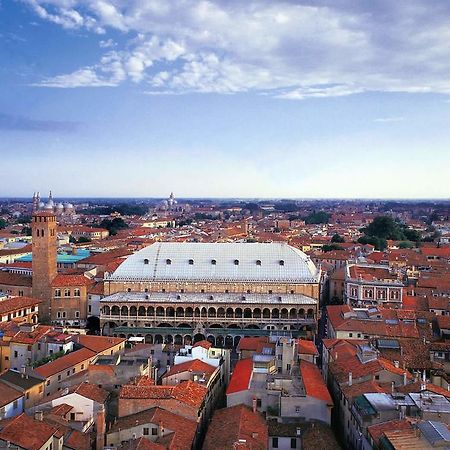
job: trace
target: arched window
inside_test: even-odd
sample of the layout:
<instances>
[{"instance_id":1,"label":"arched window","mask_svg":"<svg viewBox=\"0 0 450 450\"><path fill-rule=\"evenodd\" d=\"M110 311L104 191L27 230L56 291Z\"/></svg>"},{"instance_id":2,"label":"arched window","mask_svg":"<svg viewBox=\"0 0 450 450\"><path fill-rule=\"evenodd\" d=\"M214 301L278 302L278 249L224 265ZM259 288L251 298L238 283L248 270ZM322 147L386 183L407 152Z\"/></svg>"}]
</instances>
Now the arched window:
<instances>
[{"instance_id":1,"label":"arched window","mask_svg":"<svg viewBox=\"0 0 450 450\"><path fill-rule=\"evenodd\" d=\"M284 260L280 260L279 263L280 266L284 266L285 263Z\"/></svg>"},{"instance_id":2,"label":"arched window","mask_svg":"<svg viewBox=\"0 0 450 450\"><path fill-rule=\"evenodd\" d=\"M166 263L167 265L171 265L172 262L171 259L166 259Z\"/></svg>"},{"instance_id":3,"label":"arched window","mask_svg":"<svg viewBox=\"0 0 450 450\"><path fill-rule=\"evenodd\" d=\"M235 259L234 261L234 265L239 265L239 260Z\"/></svg>"},{"instance_id":4,"label":"arched window","mask_svg":"<svg viewBox=\"0 0 450 450\"><path fill-rule=\"evenodd\" d=\"M256 263L257 266L261 266L262 262L261 264L261 260L257 260Z\"/></svg>"},{"instance_id":5,"label":"arched window","mask_svg":"<svg viewBox=\"0 0 450 450\"><path fill-rule=\"evenodd\" d=\"M211 262L212 265L216 265L216 260L214 259L212 259Z\"/></svg>"},{"instance_id":6,"label":"arched window","mask_svg":"<svg viewBox=\"0 0 450 450\"><path fill-rule=\"evenodd\" d=\"M144 264L147 265L149 264L149 259L145 258L147 259L144 259Z\"/></svg>"},{"instance_id":7,"label":"arched window","mask_svg":"<svg viewBox=\"0 0 450 450\"><path fill-rule=\"evenodd\" d=\"M194 264L194 260L193 259L189 259L189 265L193 265Z\"/></svg>"}]
</instances>

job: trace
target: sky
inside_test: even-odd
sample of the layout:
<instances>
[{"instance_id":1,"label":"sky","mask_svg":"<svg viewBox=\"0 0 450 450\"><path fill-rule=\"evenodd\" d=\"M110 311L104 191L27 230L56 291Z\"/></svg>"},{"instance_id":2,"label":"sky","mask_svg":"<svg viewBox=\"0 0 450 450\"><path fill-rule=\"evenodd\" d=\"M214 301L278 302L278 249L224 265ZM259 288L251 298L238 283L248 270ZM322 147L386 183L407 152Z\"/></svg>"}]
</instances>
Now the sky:
<instances>
[{"instance_id":1,"label":"sky","mask_svg":"<svg viewBox=\"0 0 450 450\"><path fill-rule=\"evenodd\" d=\"M262 0L258 1L216 0L0 0L0 197L26 196L51 189L56 197L166 197L172 190L176 197L329 198L450 198L450 2L446 0Z\"/></svg>"}]
</instances>

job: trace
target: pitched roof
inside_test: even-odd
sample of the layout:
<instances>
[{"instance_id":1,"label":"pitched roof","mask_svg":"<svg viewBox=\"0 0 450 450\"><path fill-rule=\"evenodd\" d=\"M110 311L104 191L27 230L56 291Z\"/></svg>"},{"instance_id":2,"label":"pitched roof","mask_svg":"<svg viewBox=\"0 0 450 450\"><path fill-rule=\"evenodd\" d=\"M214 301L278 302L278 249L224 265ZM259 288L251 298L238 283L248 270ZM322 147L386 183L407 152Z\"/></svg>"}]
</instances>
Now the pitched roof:
<instances>
[{"instance_id":1,"label":"pitched roof","mask_svg":"<svg viewBox=\"0 0 450 450\"><path fill-rule=\"evenodd\" d=\"M198 409L202 406L203 402L208 390L205 386L199 384L189 380L174 386L150 385L125 385L120 388L119 398L134 399L174 399Z\"/></svg>"},{"instance_id":2,"label":"pitched roof","mask_svg":"<svg viewBox=\"0 0 450 450\"><path fill-rule=\"evenodd\" d=\"M193 348L197 347L201 347L207 349L211 348L213 344L206 340L202 340L197 342L193 345Z\"/></svg>"},{"instance_id":3,"label":"pitched roof","mask_svg":"<svg viewBox=\"0 0 450 450\"><path fill-rule=\"evenodd\" d=\"M319 353L316 346L313 341L301 339L298 339L297 344L298 342L297 353L299 354L303 354L319 356Z\"/></svg>"},{"instance_id":4,"label":"pitched roof","mask_svg":"<svg viewBox=\"0 0 450 450\"><path fill-rule=\"evenodd\" d=\"M393 420L373 425L369 426L367 430L371 436L376 446L378 446L380 439L384 434L385 432L393 430L400 430L411 429L412 425L409 421L405 419L399 420Z\"/></svg>"},{"instance_id":5,"label":"pitched roof","mask_svg":"<svg viewBox=\"0 0 450 450\"><path fill-rule=\"evenodd\" d=\"M34 370L37 374L46 378L47 378L62 371L66 370L81 362L89 360L95 357L96 353L86 348L82 348L82 349L69 353L53 361L38 367Z\"/></svg>"},{"instance_id":6,"label":"pitched roof","mask_svg":"<svg viewBox=\"0 0 450 450\"><path fill-rule=\"evenodd\" d=\"M92 284L93 282L92 280L83 275L71 275L59 274L53 279L51 283L52 287L81 286L87 286Z\"/></svg>"},{"instance_id":7,"label":"pitched roof","mask_svg":"<svg viewBox=\"0 0 450 450\"><path fill-rule=\"evenodd\" d=\"M21 414L13 419L0 433L0 439L11 442L12 443L28 450L39 450L51 437L57 433L57 429L56 428L45 423L45 422L36 420L30 417L25 414Z\"/></svg>"},{"instance_id":8,"label":"pitched roof","mask_svg":"<svg viewBox=\"0 0 450 450\"><path fill-rule=\"evenodd\" d=\"M0 285L16 286L25 287L32 287L32 278L29 276L21 274L2 271L0 271Z\"/></svg>"},{"instance_id":9,"label":"pitched roof","mask_svg":"<svg viewBox=\"0 0 450 450\"><path fill-rule=\"evenodd\" d=\"M252 358L247 358L238 361L234 369L233 373L226 391L226 395L232 394L249 389L251 379L253 370L253 362Z\"/></svg>"},{"instance_id":10,"label":"pitched roof","mask_svg":"<svg viewBox=\"0 0 450 450\"><path fill-rule=\"evenodd\" d=\"M326 402L331 406L333 403L332 399L320 372L319 368L314 364L308 361L302 360L300 362L300 369L301 375L306 392L308 396L316 398Z\"/></svg>"},{"instance_id":11,"label":"pitched roof","mask_svg":"<svg viewBox=\"0 0 450 450\"><path fill-rule=\"evenodd\" d=\"M0 383L0 407L1 407L5 406L23 396L23 393L16 389L10 386L5 383Z\"/></svg>"},{"instance_id":12,"label":"pitched roof","mask_svg":"<svg viewBox=\"0 0 450 450\"><path fill-rule=\"evenodd\" d=\"M201 373L205 373L211 375L217 368L198 359L193 359L195 360L188 361L175 365L170 368L169 372L164 375L164 377L171 376L188 371L191 372Z\"/></svg>"},{"instance_id":13,"label":"pitched roof","mask_svg":"<svg viewBox=\"0 0 450 450\"><path fill-rule=\"evenodd\" d=\"M19 296L17 297L11 297L4 300L0 301L0 314L6 314L6 313L26 308L37 305L42 301L36 298Z\"/></svg>"},{"instance_id":14,"label":"pitched roof","mask_svg":"<svg viewBox=\"0 0 450 450\"><path fill-rule=\"evenodd\" d=\"M101 353L126 341L126 339L122 338L104 336L84 335L77 335L76 340L77 338L78 343L84 347L97 353Z\"/></svg>"},{"instance_id":15,"label":"pitched roof","mask_svg":"<svg viewBox=\"0 0 450 450\"><path fill-rule=\"evenodd\" d=\"M235 406L216 410L209 425L203 446L203 450L225 450L235 448L233 444L240 440L245 441L237 448L245 450L267 449L268 435L268 426L263 416L258 412L254 413L248 406L240 404Z\"/></svg>"},{"instance_id":16,"label":"pitched roof","mask_svg":"<svg viewBox=\"0 0 450 450\"><path fill-rule=\"evenodd\" d=\"M150 447L153 448L169 448L172 450L183 450L191 448L195 435L198 424L194 421L171 412L159 407L155 407L130 415L118 418L116 422L112 425L108 433L113 433L121 430L125 430L140 425L151 424L155 424L164 428L167 433L168 430L172 431L170 441L170 446L163 445L162 447ZM157 442L165 439L160 437Z\"/></svg>"}]
</instances>

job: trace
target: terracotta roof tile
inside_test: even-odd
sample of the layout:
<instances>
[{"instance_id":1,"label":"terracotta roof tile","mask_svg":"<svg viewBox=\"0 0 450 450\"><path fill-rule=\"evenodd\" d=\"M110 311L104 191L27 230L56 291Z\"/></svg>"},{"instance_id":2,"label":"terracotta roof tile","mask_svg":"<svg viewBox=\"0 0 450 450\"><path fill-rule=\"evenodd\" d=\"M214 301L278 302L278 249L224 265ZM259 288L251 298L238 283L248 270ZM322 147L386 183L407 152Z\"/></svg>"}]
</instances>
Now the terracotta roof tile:
<instances>
[{"instance_id":1,"label":"terracotta roof tile","mask_svg":"<svg viewBox=\"0 0 450 450\"><path fill-rule=\"evenodd\" d=\"M307 395L321 400L326 402L330 405L334 405L332 399L323 379L319 369L316 365L308 361L301 360L300 363L300 369L301 375L306 391Z\"/></svg>"},{"instance_id":2,"label":"terracotta roof tile","mask_svg":"<svg viewBox=\"0 0 450 450\"><path fill-rule=\"evenodd\" d=\"M248 390L250 383L252 375L253 367L253 363L252 358L247 358L238 361L234 369L233 373L226 391L227 395L246 390Z\"/></svg>"}]
</instances>

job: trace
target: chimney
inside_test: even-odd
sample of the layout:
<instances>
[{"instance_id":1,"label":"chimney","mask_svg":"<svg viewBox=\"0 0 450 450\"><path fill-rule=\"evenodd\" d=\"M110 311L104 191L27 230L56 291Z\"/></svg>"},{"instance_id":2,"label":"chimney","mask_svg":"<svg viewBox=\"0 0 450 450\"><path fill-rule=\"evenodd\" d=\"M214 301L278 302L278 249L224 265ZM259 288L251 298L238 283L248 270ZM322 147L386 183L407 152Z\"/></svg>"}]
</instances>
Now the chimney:
<instances>
[{"instance_id":1,"label":"chimney","mask_svg":"<svg viewBox=\"0 0 450 450\"><path fill-rule=\"evenodd\" d=\"M352 386L352 372L349 372L348 377L348 385L351 386Z\"/></svg>"},{"instance_id":2,"label":"chimney","mask_svg":"<svg viewBox=\"0 0 450 450\"><path fill-rule=\"evenodd\" d=\"M163 437L164 435L164 430L165 432L164 428L163 423L161 420L159 423L158 431L158 435L159 437Z\"/></svg>"},{"instance_id":3,"label":"chimney","mask_svg":"<svg viewBox=\"0 0 450 450\"><path fill-rule=\"evenodd\" d=\"M407 375L406 370L403 374L403 385L406 385L407 383Z\"/></svg>"},{"instance_id":4,"label":"chimney","mask_svg":"<svg viewBox=\"0 0 450 450\"><path fill-rule=\"evenodd\" d=\"M106 429L105 414L105 410L104 405L100 405L100 409L97 413L96 428L96 450L103 450L105 445L105 435Z\"/></svg>"},{"instance_id":5,"label":"chimney","mask_svg":"<svg viewBox=\"0 0 450 450\"><path fill-rule=\"evenodd\" d=\"M43 411L36 411L34 414L34 419L38 421L43 421L43 415L44 415Z\"/></svg>"},{"instance_id":6,"label":"chimney","mask_svg":"<svg viewBox=\"0 0 450 450\"><path fill-rule=\"evenodd\" d=\"M148 363L147 372L148 377L151 378L152 374L152 359L151 355L148 359Z\"/></svg>"},{"instance_id":7,"label":"chimney","mask_svg":"<svg viewBox=\"0 0 450 450\"><path fill-rule=\"evenodd\" d=\"M253 397L252 402L252 409L255 414L257 410L257 401L256 397Z\"/></svg>"},{"instance_id":8,"label":"chimney","mask_svg":"<svg viewBox=\"0 0 450 450\"><path fill-rule=\"evenodd\" d=\"M395 360L394 363L395 368L399 368L399 361L397 360Z\"/></svg>"},{"instance_id":9,"label":"chimney","mask_svg":"<svg viewBox=\"0 0 450 450\"><path fill-rule=\"evenodd\" d=\"M394 393L395 383L393 380L391 383L391 392L392 396Z\"/></svg>"}]
</instances>

